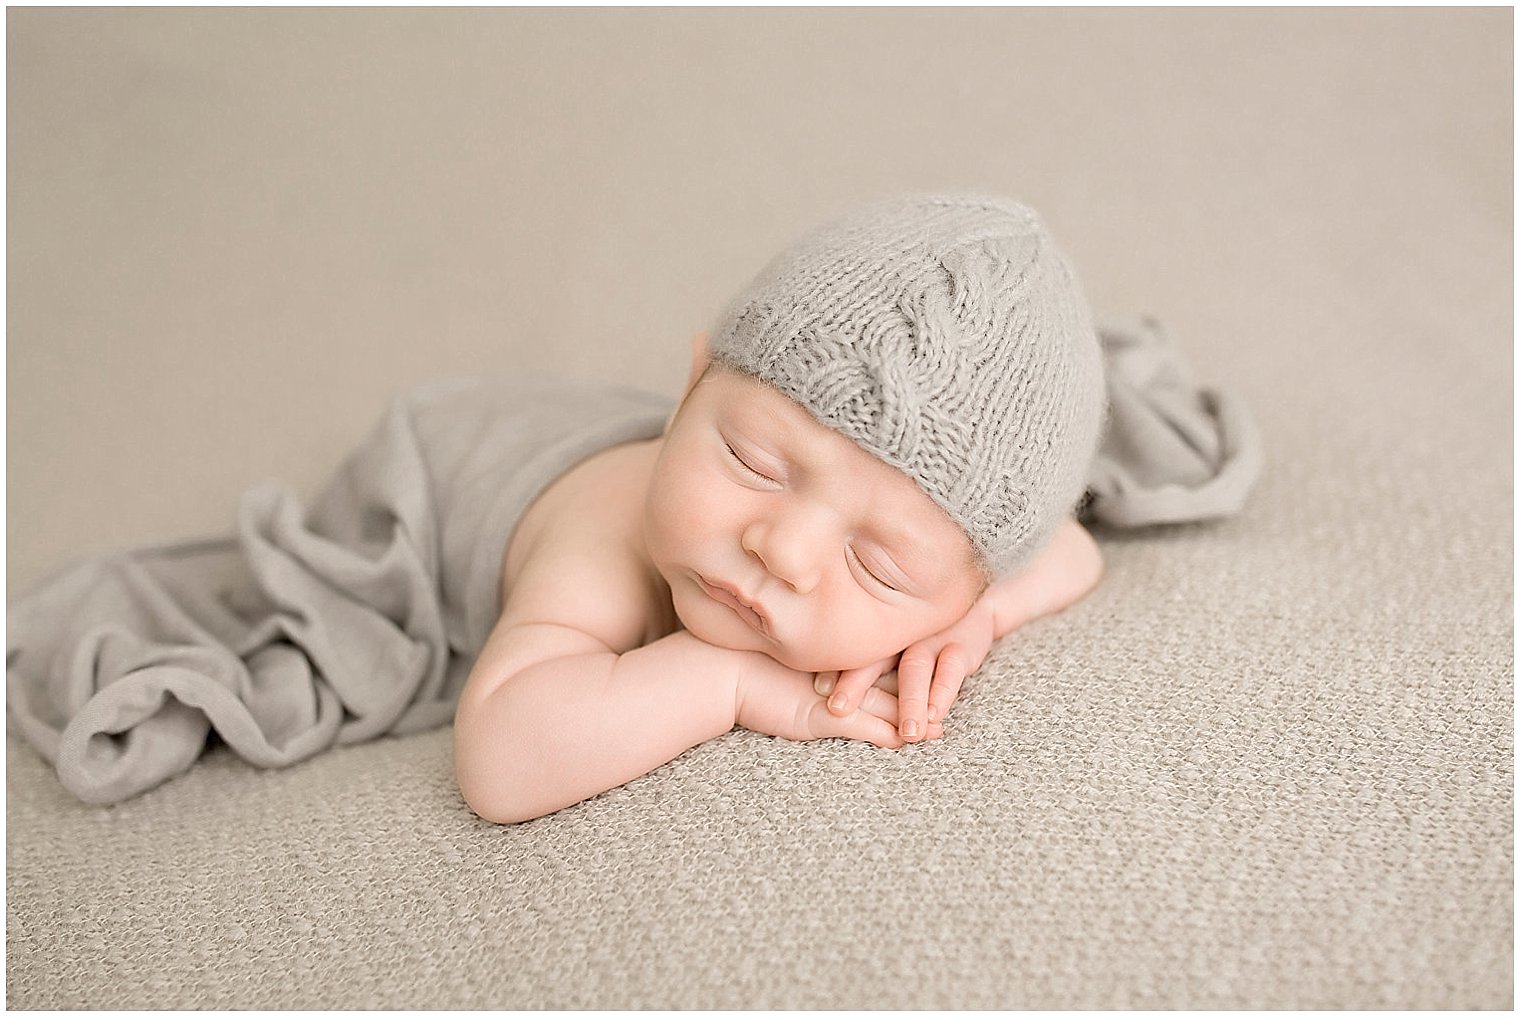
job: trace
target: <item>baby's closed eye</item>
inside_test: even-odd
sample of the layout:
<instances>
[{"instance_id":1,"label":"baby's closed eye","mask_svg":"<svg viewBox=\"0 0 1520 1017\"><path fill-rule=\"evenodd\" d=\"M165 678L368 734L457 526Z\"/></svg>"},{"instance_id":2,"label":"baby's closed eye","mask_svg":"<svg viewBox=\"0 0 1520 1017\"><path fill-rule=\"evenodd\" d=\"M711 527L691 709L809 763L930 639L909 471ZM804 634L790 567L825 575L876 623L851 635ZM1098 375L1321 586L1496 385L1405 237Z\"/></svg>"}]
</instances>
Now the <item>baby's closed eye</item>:
<instances>
[{"instance_id":1,"label":"baby's closed eye","mask_svg":"<svg viewBox=\"0 0 1520 1017\"><path fill-rule=\"evenodd\" d=\"M725 442L724 446L729 456L745 471L763 481L774 484L779 482L753 467L738 453L730 443Z\"/></svg>"},{"instance_id":2,"label":"baby's closed eye","mask_svg":"<svg viewBox=\"0 0 1520 1017\"><path fill-rule=\"evenodd\" d=\"M892 592L902 592L875 574L865 563L852 546L848 550L848 554L864 573L875 583Z\"/></svg>"}]
</instances>

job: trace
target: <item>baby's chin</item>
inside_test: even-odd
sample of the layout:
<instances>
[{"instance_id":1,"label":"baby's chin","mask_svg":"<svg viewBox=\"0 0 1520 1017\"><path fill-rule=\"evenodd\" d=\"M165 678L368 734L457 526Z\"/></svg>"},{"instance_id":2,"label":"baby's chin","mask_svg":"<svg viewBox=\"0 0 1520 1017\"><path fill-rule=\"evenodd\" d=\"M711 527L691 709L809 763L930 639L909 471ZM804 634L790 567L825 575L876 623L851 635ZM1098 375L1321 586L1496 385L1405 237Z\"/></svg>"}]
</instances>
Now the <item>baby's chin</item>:
<instances>
[{"instance_id":1,"label":"baby's chin","mask_svg":"<svg viewBox=\"0 0 1520 1017\"><path fill-rule=\"evenodd\" d=\"M676 612L681 628L702 641L712 645L733 649L749 650L756 648L747 644L741 644L732 634L727 632L720 626L714 624L700 612L683 612L677 604Z\"/></svg>"}]
</instances>

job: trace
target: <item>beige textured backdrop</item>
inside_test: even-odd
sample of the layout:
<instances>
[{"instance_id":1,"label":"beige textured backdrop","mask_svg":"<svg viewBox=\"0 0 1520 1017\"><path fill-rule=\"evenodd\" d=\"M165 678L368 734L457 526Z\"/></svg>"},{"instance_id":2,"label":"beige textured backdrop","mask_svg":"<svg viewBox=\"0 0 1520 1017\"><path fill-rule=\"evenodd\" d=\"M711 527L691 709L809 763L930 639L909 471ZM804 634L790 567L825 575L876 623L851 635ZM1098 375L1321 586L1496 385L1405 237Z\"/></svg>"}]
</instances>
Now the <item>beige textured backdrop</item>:
<instances>
[{"instance_id":1,"label":"beige textured backdrop","mask_svg":"<svg viewBox=\"0 0 1520 1017\"><path fill-rule=\"evenodd\" d=\"M162 790L107 811L72 803L34 752L8 738L8 985L11 1006L1492 1006L1512 1003L1513 391L1512 10L507 10L10 10L8 21L8 568L11 595L71 556L228 531L237 494L269 476L309 493L397 389L428 377L525 365L678 389L689 339L784 242L847 203L904 188L984 187L1040 208L1104 313L1153 313L1169 325L1205 382L1228 386L1257 413L1268 470L1245 515L1218 525L1103 536L1110 574L1086 602L1011 639L969 684L942 744L886 757L845 743L784 744L739 732L559 816L505 831L475 822L452 795L447 731L339 750L288 771L255 774L221 751Z\"/></svg>"},{"instance_id":2,"label":"beige textured backdrop","mask_svg":"<svg viewBox=\"0 0 1520 1017\"><path fill-rule=\"evenodd\" d=\"M1429 383L1496 413L1510 394L1470 360L1507 352L1510 200L1510 35L1506 12L515 11L427 12L354 10L11 11L9 49L8 580L25 584L62 557L227 528L236 494L266 476L312 488L373 418L386 394L423 376L521 364L618 377L672 391L681 380L687 340L782 244L847 202L901 188L990 187L1034 204L1070 251L1099 311L1151 311L1170 323L1206 378L1226 379L1254 403L1294 396L1265 384L1285 356L1333 349L1365 363L1368 393L1397 365L1451 346Z\"/></svg>"}]
</instances>

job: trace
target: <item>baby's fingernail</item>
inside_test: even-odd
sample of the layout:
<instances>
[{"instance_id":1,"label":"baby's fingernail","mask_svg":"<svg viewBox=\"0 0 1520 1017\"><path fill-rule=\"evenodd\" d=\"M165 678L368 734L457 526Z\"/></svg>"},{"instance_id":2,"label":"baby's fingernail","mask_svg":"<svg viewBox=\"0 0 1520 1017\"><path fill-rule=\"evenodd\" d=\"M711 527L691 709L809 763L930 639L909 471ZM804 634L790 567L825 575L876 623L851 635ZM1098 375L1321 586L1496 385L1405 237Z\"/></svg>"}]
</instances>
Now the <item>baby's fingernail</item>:
<instances>
[{"instance_id":1,"label":"baby's fingernail","mask_svg":"<svg viewBox=\"0 0 1520 1017\"><path fill-rule=\"evenodd\" d=\"M903 731L903 737L908 738L916 736L918 732L918 726L916 720L909 720L904 724Z\"/></svg>"},{"instance_id":2,"label":"baby's fingernail","mask_svg":"<svg viewBox=\"0 0 1520 1017\"><path fill-rule=\"evenodd\" d=\"M935 721L937 715L935 706L931 704L927 710L927 720L931 723Z\"/></svg>"},{"instance_id":3,"label":"baby's fingernail","mask_svg":"<svg viewBox=\"0 0 1520 1017\"><path fill-rule=\"evenodd\" d=\"M843 693L836 693L829 701L829 708L836 712L843 712L846 705L846 699Z\"/></svg>"},{"instance_id":4,"label":"baby's fingernail","mask_svg":"<svg viewBox=\"0 0 1520 1017\"><path fill-rule=\"evenodd\" d=\"M835 677L830 673L820 673L815 678L815 690L821 695L827 695L833 690L835 683Z\"/></svg>"}]
</instances>

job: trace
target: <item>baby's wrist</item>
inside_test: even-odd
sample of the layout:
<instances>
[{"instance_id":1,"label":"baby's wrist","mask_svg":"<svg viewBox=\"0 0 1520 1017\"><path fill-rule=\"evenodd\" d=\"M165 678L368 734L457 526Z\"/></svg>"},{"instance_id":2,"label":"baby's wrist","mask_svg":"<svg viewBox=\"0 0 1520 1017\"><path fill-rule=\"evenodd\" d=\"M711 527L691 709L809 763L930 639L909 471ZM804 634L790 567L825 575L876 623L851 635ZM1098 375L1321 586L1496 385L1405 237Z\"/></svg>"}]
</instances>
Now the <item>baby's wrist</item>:
<instances>
[{"instance_id":1,"label":"baby's wrist","mask_svg":"<svg viewBox=\"0 0 1520 1017\"><path fill-rule=\"evenodd\" d=\"M728 693L725 701L731 706L732 712L730 727L737 723L742 700L744 677L746 668L751 666L749 658L758 655L748 651L741 651L708 643L684 629L666 638L680 641L685 647L691 661L691 671L704 675L704 681L721 685Z\"/></svg>"},{"instance_id":2,"label":"baby's wrist","mask_svg":"<svg viewBox=\"0 0 1520 1017\"><path fill-rule=\"evenodd\" d=\"M965 620L979 622L985 622L990 628L995 628L997 620L1000 601L1000 592L994 587L989 587L968 611Z\"/></svg>"}]
</instances>

